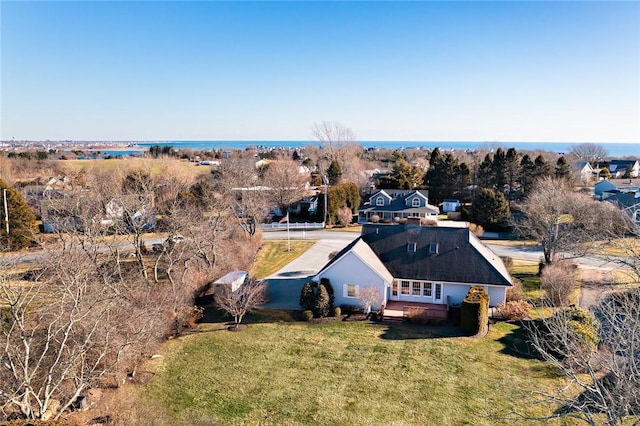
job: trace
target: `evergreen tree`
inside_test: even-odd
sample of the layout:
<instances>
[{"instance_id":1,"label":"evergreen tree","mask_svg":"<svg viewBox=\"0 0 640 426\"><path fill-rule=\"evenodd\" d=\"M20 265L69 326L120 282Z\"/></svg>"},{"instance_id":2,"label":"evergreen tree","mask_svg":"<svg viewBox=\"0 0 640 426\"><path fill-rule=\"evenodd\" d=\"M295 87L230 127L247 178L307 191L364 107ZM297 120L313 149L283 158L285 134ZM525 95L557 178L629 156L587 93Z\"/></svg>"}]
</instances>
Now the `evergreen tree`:
<instances>
[{"instance_id":1,"label":"evergreen tree","mask_svg":"<svg viewBox=\"0 0 640 426\"><path fill-rule=\"evenodd\" d=\"M479 188L484 189L493 189L495 182L493 163L491 154L487 153L482 163L479 165L477 183Z\"/></svg>"},{"instance_id":2,"label":"evergreen tree","mask_svg":"<svg viewBox=\"0 0 640 426\"><path fill-rule=\"evenodd\" d=\"M521 193L521 197L526 197L531 189L532 189L535 178L535 166L529 155L525 154L522 158L520 165L520 176L518 180L520 185Z\"/></svg>"},{"instance_id":3,"label":"evergreen tree","mask_svg":"<svg viewBox=\"0 0 640 426\"><path fill-rule=\"evenodd\" d=\"M484 188L474 198L471 210L471 217L474 222L481 225L486 229L493 230L502 228L504 223L510 214L508 203L503 193Z\"/></svg>"},{"instance_id":4,"label":"evergreen tree","mask_svg":"<svg viewBox=\"0 0 640 426\"><path fill-rule=\"evenodd\" d=\"M292 160L296 161L300 161L301 159L300 155L297 150L294 150L293 154L292 155Z\"/></svg>"},{"instance_id":5,"label":"evergreen tree","mask_svg":"<svg viewBox=\"0 0 640 426\"><path fill-rule=\"evenodd\" d=\"M457 196L460 200L464 202L469 201L468 188L471 183L471 172L469 168L466 163L463 162L458 165L457 171Z\"/></svg>"},{"instance_id":6,"label":"evergreen tree","mask_svg":"<svg viewBox=\"0 0 640 426\"><path fill-rule=\"evenodd\" d=\"M315 306L315 301L316 297L314 293L312 282L309 281L304 283L301 293L300 297L299 304L303 310L314 310Z\"/></svg>"},{"instance_id":7,"label":"evergreen tree","mask_svg":"<svg viewBox=\"0 0 640 426\"><path fill-rule=\"evenodd\" d=\"M335 301L335 295L334 290L328 278L321 278L320 282L320 286L322 286L326 289L329 296L329 312L333 312Z\"/></svg>"},{"instance_id":8,"label":"evergreen tree","mask_svg":"<svg viewBox=\"0 0 640 426\"><path fill-rule=\"evenodd\" d=\"M395 163L391 173L391 182L394 186L394 188L401 189L412 189L418 186L422 180L422 176L419 169L409 164L405 159L399 158Z\"/></svg>"},{"instance_id":9,"label":"evergreen tree","mask_svg":"<svg viewBox=\"0 0 640 426\"><path fill-rule=\"evenodd\" d=\"M429 189L429 198L437 204L442 198L440 193L444 185L444 180L441 172L441 168L443 159L438 147L435 147L431 153L429 163L429 167L424 177L424 186Z\"/></svg>"},{"instance_id":10,"label":"evergreen tree","mask_svg":"<svg viewBox=\"0 0 640 426\"><path fill-rule=\"evenodd\" d=\"M0 229L0 251L13 250L17 250L28 247L31 243L36 230L35 215L22 196L19 192L7 185L4 181L0 180L0 210L2 219L0 222L2 225ZM6 195L8 216L9 232L7 233L6 228L4 204L4 192L6 189Z\"/></svg>"},{"instance_id":11,"label":"evergreen tree","mask_svg":"<svg viewBox=\"0 0 640 426\"><path fill-rule=\"evenodd\" d=\"M534 161L534 173L535 179L540 179L546 177L552 177L552 168L551 166L542 155L538 155Z\"/></svg>"},{"instance_id":12,"label":"evergreen tree","mask_svg":"<svg viewBox=\"0 0 640 426\"><path fill-rule=\"evenodd\" d=\"M327 196L327 204L328 225L338 223L339 213L340 208L347 206L355 213L360 205L361 200L357 186L352 182L345 182L340 184L332 186L329 186ZM319 194L318 203L318 210L319 214L323 214L324 210L324 194Z\"/></svg>"},{"instance_id":13,"label":"evergreen tree","mask_svg":"<svg viewBox=\"0 0 640 426\"><path fill-rule=\"evenodd\" d=\"M493 157L492 166L493 175L495 180L495 186L496 190L505 193L505 187L508 183L507 176L507 167L506 154L502 148L498 148L495 153Z\"/></svg>"},{"instance_id":14,"label":"evergreen tree","mask_svg":"<svg viewBox=\"0 0 640 426\"><path fill-rule=\"evenodd\" d=\"M457 183L458 179L458 173L457 175L459 164L457 158L450 153L446 153L443 158L440 168L440 173L442 181L441 189L439 193L438 202L453 197L458 187Z\"/></svg>"},{"instance_id":15,"label":"evergreen tree","mask_svg":"<svg viewBox=\"0 0 640 426\"><path fill-rule=\"evenodd\" d=\"M330 307L330 297L326 287L323 285L319 285L315 300L315 308L314 310L317 317L323 318L328 316Z\"/></svg>"},{"instance_id":16,"label":"evergreen tree","mask_svg":"<svg viewBox=\"0 0 640 426\"><path fill-rule=\"evenodd\" d=\"M333 159L329 166L327 170L327 175L330 185L336 185L340 183L342 178L342 169L337 159Z\"/></svg>"},{"instance_id":17,"label":"evergreen tree","mask_svg":"<svg viewBox=\"0 0 640 426\"><path fill-rule=\"evenodd\" d=\"M518 179L520 175L520 162L519 155L515 149L516 148L509 148L506 154L506 170L508 190L507 194L508 194L507 198L509 201L513 199L514 195L517 191L517 185Z\"/></svg>"},{"instance_id":18,"label":"evergreen tree","mask_svg":"<svg viewBox=\"0 0 640 426\"><path fill-rule=\"evenodd\" d=\"M555 170L555 174L556 178L560 178L567 179L570 177L570 169L566 159L563 155L557 159Z\"/></svg>"}]
</instances>

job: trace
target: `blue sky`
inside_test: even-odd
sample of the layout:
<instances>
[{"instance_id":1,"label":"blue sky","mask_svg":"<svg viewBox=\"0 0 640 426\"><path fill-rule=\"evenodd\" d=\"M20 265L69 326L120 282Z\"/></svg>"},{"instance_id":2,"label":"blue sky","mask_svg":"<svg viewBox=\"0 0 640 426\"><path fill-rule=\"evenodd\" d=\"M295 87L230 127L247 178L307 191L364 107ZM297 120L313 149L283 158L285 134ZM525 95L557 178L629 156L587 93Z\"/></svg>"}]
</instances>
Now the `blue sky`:
<instances>
[{"instance_id":1,"label":"blue sky","mask_svg":"<svg viewBox=\"0 0 640 426\"><path fill-rule=\"evenodd\" d=\"M360 140L624 142L640 143L640 2L634 2L115 2L1 2L0 138L9 140L310 140L313 123L335 120L354 130Z\"/></svg>"}]
</instances>

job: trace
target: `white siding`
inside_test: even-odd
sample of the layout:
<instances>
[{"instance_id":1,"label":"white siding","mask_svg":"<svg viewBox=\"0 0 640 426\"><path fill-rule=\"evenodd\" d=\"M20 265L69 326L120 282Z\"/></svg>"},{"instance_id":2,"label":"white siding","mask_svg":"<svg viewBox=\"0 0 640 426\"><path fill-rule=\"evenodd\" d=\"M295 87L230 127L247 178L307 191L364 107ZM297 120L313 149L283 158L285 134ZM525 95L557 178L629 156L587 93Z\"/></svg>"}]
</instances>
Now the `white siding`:
<instances>
[{"instance_id":1,"label":"white siding","mask_svg":"<svg viewBox=\"0 0 640 426\"><path fill-rule=\"evenodd\" d=\"M377 303L372 306L372 310L377 311L383 301L386 302L386 288L388 284L377 274L370 269L359 257L352 253L347 253L344 257L338 260L325 271L317 276L317 279L324 278L328 278L334 290L335 296L335 305L338 306L343 304L352 305L361 305L358 298L346 297L345 284L356 284L360 290L366 287L373 286L377 287L380 293L380 297Z\"/></svg>"},{"instance_id":2,"label":"white siding","mask_svg":"<svg viewBox=\"0 0 640 426\"><path fill-rule=\"evenodd\" d=\"M446 296L449 296L449 303L452 305L460 305L467 294L471 285L465 284L445 284L443 290L443 304L446 300ZM500 303L505 301L506 297L506 291L507 287L487 286L483 286L487 289L489 296L489 306L492 307L497 305Z\"/></svg>"},{"instance_id":3,"label":"white siding","mask_svg":"<svg viewBox=\"0 0 640 426\"><path fill-rule=\"evenodd\" d=\"M493 307L503 302L505 302L506 298L506 287L488 287L488 291L490 299L489 304L490 307Z\"/></svg>"}]
</instances>

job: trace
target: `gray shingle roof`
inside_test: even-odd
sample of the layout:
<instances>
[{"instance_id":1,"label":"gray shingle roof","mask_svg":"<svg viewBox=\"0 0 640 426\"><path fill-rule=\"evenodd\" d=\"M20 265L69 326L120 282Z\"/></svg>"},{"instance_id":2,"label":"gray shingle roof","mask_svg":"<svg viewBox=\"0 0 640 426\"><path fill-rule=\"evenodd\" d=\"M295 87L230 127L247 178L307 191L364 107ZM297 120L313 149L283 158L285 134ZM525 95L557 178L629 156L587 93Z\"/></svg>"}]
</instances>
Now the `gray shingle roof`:
<instances>
[{"instance_id":1,"label":"gray shingle roof","mask_svg":"<svg viewBox=\"0 0 640 426\"><path fill-rule=\"evenodd\" d=\"M368 224L363 226L361 238L372 250L395 278L511 286L511 280L501 259L483 244L466 228L459 228ZM416 243L416 252L408 252L406 245L411 242ZM431 242L438 245L438 253L430 253Z\"/></svg>"}]
</instances>

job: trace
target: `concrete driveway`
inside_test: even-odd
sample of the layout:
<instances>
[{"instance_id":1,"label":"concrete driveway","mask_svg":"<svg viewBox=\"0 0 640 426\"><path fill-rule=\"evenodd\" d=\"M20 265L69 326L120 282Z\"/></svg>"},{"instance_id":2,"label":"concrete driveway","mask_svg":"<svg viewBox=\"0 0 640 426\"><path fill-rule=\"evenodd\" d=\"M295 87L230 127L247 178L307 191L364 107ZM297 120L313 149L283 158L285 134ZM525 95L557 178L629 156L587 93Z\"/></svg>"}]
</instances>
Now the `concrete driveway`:
<instances>
[{"instance_id":1,"label":"concrete driveway","mask_svg":"<svg viewBox=\"0 0 640 426\"><path fill-rule=\"evenodd\" d=\"M264 307L275 309L299 309L299 299L301 290L304 283L310 280L329 260L329 255L333 252L337 252L349 244L349 241L334 239L322 239L315 244L303 254L281 269L266 279L268 283L268 295L270 302Z\"/></svg>"}]
</instances>

